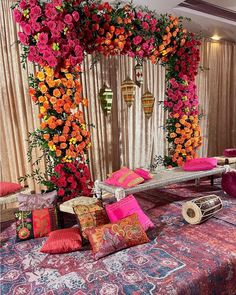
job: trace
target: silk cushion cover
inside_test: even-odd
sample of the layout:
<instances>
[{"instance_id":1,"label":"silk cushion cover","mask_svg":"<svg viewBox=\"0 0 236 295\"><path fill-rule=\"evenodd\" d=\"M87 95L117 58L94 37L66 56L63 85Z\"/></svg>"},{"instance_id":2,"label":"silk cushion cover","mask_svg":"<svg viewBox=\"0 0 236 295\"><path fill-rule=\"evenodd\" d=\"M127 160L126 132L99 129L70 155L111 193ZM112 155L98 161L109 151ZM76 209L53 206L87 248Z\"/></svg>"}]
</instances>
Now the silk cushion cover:
<instances>
[{"instance_id":1,"label":"silk cushion cover","mask_svg":"<svg viewBox=\"0 0 236 295\"><path fill-rule=\"evenodd\" d=\"M153 178L152 174L148 171L141 168L136 168L134 171L134 172L143 178L145 179L143 180L149 180Z\"/></svg>"},{"instance_id":2,"label":"silk cushion cover","mask_svg":"<svg viewBox=\"0 0 236 295\"><path fill-rule=\"evenodd\" d=\"M198 158L196 159L192 159L187 161L183 166L183 170L186 171L200 171L211 170L217 166L217 159L213 158Z\"/></svg>"},{"instance_id":3,"label":"silk cushion cover","mask_svg":"<svg viewBox=\"0 0 236 295\"><path fill-rule=\"evenodd\" d=\"M105 180L105 183L109 185L125 188L128 188L133 187L143 182L144 180L144 179L133 171L127 168L128 167L124 167L119 170L113 173L112 174L109 178Z\"/></svg>"},{"instance_id":4,"label":"silk cushion cover","mask_svg":"<svg viewBox=\"0 0 236 295\"><path fill-rule=\"evenodd\" d=\"M135 213L115 223L108 224L104 225L94 228L85 230L87 235L93 251L94 259L97 260L102 257L106 256L110 254L126 248L142 244L148 242L149 240L142 226L139 221L138 217L139 216Z\"/></svg>"},{"instance_id":5,"label":"silk cushion cover","mask_svg":"<svg viewBox=\"0 0 236 295\"><path fill-rule=\"evenodd\" d=\"M231 171L224 174L223 174L222 179L221 186L222 184L222 189L229 195L236 198L236 171Z\"/></svg>"},{"instance_id":6,"label":"silk cushion cover","mask_svg":"<svg viewBox=\"0 0 236 295\"><path fill-rule=\"evenodd\" d=\"M101 202L102 201L97 201L96 203L87 205L78 205L73 207L76 216L78 221L79 227L80 227L83 238L86 239L87 237L85 233L85 230L89 228L95 227L108 223L109 221L108 217L104 208Z\"/></svg>"},{"instance_id":7,"label":"silk cushion cover","mask_svg":"<svg viewBox=\"0 0 236 295\"><path fill-rule=\"evenodd\" d=\"M16 224L16 235L17 233L16 240L18 242L28 240L30 239L43 237L48 235L52 231L57 229L58 225L57 219L56 208L53 207L49 208L45 208L37 210L27 211L19 211L15 212Z\"/></svg>"},{"instance_id":8,"label":"silk cushion cover","mask_svg":"<svg viewBox=\"0 0 236 295\"><path fill-rule=\"evenodd\" d=\"M80 230L77 228L68 228L64 229L60 229L55 231L50 232L48 238L44 244L40 251L44 253L55 254L67 253L68 252L77 251L81 249L82 245L82 239L80 234Z\"/></svg>"},{"instance_id":9,"label":"silk cushion cover","mask_svg":"<svg viewBox=\"0 0 236 295\"><path fill-rule=\"evenodd\" d=\"M74 212L73 207L77 205L88 205L92 204L97 203L98 200L95 198L80 196L67 201L61 204L60 205L60 211L66 212L69 213L74 214Z\"/></svg>"},{"instance_id":10,"label":"silk cushion cover","mask_svg":"<svg viewBox=\"0 0 236 295\"><path fill-rule=\"evenodd\" d=\"M19 193L17 197L19 204L19 210L25 211L30 210L45 208L47 208L51 206L54 202L57 196L57 192L56 190L51 192L42 194L25 194Z\"/></svg>"},{"instance_id":11,"label":"silk cushion cover","mask_svg":"<svg viewBox=\"0 0 236 295\"><path fill-rule=\"evenodd\" d=\"M140 222L144 229L145 231L149 228L153 228L155 226L154 225L150 219L148 218L140 207L137 201L133 195L130 195L126 197L115 203L106 206L105 208L108 216L111 222L115 222L120 220L134 213L137 213Z\"/></svg>"},{"instance_id":12,"label":"silk cushion cover","mask_svg":"<svg viewBox=\"0 0 236 295\"><path fill-rule=\"evenodd\" d=\"M19 184L18 183L6 182L0 182L0 197L5 196L9 194L15 193L16 192L24 188Z\"/></svg>"}]
</instances>

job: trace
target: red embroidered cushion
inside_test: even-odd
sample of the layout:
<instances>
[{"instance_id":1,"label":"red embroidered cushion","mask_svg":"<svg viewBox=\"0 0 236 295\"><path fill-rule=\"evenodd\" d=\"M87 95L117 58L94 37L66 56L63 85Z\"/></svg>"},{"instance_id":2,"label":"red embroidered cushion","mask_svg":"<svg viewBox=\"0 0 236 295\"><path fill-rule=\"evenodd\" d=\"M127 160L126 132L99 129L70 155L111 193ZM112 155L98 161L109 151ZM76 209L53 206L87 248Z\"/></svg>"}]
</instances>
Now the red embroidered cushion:
<instances>
[{"instance_id":1,"label":"red embroidered cushion","mask_svg":"<svg viewBox=\"0 0 236 295\"><path fill-rule=\"evenodd\" d=\"M138 245L149 242L149 240L142 226L139 221L138 217L139 216L135 213L115 223L108 224L104 225L94 228L90 229L86 229L86 233L88 237L90 244L91 244L95 261L102 257L106 256L110 254L118 251L122 249Z\"/></svg>"},{"instance_id":2,"label":"red embroidered cushion","mask_svg":"<svg viewBox=\"0 0 236 295\"><path fill-rule=\"evenodd\" d=\"M136 168L134 171L134 172L143 178L145 179L143 180L149 180L153 178L152 174L148 171L141 168Z\"/></svg>"},{"instance_id":3,"label":"red embroidered cushion","mask_svg":"<svg viewBox=\"0 0 236 295\"><path fill-rule=\"evenodd\" d=\"M0 182L0 197L5 196L9 194L15 193L16 192L24 188L19 184L18 183L4 182Z\"/></svg>"},{"instance_id":4,"label":"red embroidered cushion","mask_svg":"<svg viewBox=\"0 0 236 295\"><path fill-rule=\"evenodd\" d=\"M229 195L236 198L236 171L231 171L224 174L223 174L222 179L221 186L222 184L222 189Z\"/></svg>"},{"instance_id":5,"label":"red embroidered cushion","mask_svg":"<svg viewBox=\"0 0 236 295\"><path fill-rule=\"evenodd\" d=\"M44 244L40 251L44 253L54 254L69 253L67 252L77 251L81 249L82 245L82 239L80 234L80 230L77 228L68 228L64 229L60 229L55 231L50 232L48 238Z\"/></svg>"},{"instance_id":6,"label":"red embroidered cushion","mask_svg":"<svg viewBox=\"0 0 236 295\"><path fill-rule=\"evenodd\" d=\"M15 212L16 224L16 232L17 236L16 238L16 242L18 242L35 238L38 238L46 236L52 231L57 229L58 225L57 220L56 208L52 207L53 208L46 208L37 210L27 211L21 211Z\"/></svg>"},{"instance_id":7,"label":"red embroidered cushion","mask_svg":"<svg viewBox=\"0 0 236 295\"><path fill-rule=\"evenodd\" d=\"M232 148L230 149L225 149L224 152L224 156L227 157L236 157L236 148Z\"/></svg>"},{"instance_id":8,"label":"red embroidered cushion","mask_svg":"<svg viewBox=\"0 0 236 295\"><path fill-rule=\"evenodd\" d=\"M128 188L133 187L143 182L145 180L133 171L127 168L128 167L124 167L119 170L113 173L112 173L111 177L105 180L105 183L109 185L125 188Z\"/></svg>"},{"instance_id":9,"label":"red embroidered cushion","mask_svg":"<svg viewBox=\"0 0 236 295\"><path fill-rule=\"evenodd\" d=\"M210 170L216 167L217 165L217 159L213 158L199 158L195 159L192 159L187 161L183 166L183 170L186 171L201 171Z\"/></svg>"},{"instance_id":10,"label":"red embroidered cushion","mask_svg":"<svg viewBox=\"0 0 236 295\"><path fill-rule=\"evenodd\" d=\"M96 227L104 224L109 223L109 220L105 210L100 200L95 203L86 205L77 205L73 207L73 209L77 218L82 234L83 237L86 241L87 237L85 231L88 228Z\"/></svg>"},{"instance_id":11,"label":"red embroidered cushion","mask_svg":"<svg viewBox=\"0 0 236 295\"><path fill-rule=\"evenodd\" d=\"M19 193L17 197L19 204L19 210L25 211L39 209L51 207L54 202L57 196L57 192L56 190L51 192L42 194L25 194Z\"/></svg>"},{"instance_id":12,"label":"red embroidered cushion","mask_svg":"<svg viewBox=\"0 0 236 295\"><path fill-rule=\"evenodd\" d=\"M134 213L138 214L139 221L142 225L145 231L149 228L153 228L155 226L154 225L150 219L145 214L140 207L137 201L133 195L129 195L119 201L105 207L108 216L111 222L115 222L120 220Z\"/></svg>"}]
</instances>

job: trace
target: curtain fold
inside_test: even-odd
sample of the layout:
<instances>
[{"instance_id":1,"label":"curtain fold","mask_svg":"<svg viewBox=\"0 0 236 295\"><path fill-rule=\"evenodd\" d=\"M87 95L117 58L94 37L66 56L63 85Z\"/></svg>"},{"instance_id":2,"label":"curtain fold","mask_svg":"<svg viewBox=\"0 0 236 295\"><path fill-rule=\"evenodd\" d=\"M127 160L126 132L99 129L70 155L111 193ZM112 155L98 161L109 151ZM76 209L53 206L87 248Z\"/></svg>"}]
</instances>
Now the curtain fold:
<instances>
[{"instance_id":1,"label":"curtain fold","mask_svg":"<svg viewBox=\"0 0 236 295\"><path fill-rule=\"evenodd\" d=\"M144 62L144 84L141 88L136 87L136 98L130 109L121 97L121 84L128 76L134 80L134 72L135 60L124 56L102 58L90 69L92 62L92 56L87 56L82 66L81 80L83 85L83 95L89 99L89 107L84 110L87 123L96 125L91 129L92 137L92 147L89 153L91 171L94 179L105 179L107 174L118 169L122 166L127 166L131 168L150 165L152 158L156 155L164 156L166 152L166 145L164 125L166 115L163 110L163 103L165 92L165 69L158 65L153 65L149 62ZM1 180L17 182L19 177L32 172L32 163L40 156L40 151L35 149L31 163L27 163L28 133L39 127L38 108L30 99L28 92L28 74L34 72L34 67L29 63L24 71L20 63L21 50L17 42L17 35L18 27L13 21L10 7L11 1L3 0L0 3L0 22L1 26L0 35L1 89L0 111L1 149L0 161L1 167L0 174ZM201 46L201 66L210 69L199 73L197 77L197 84L201 110L203 114L201 124L204 142L200 152L201 156L221 155L224 149L228 147L236 147L236 66L236 44L228 42L219 42L215 43L205 39ZM105 81L110 86L113 92L113 104L111 114L106 116L102 110L98 94ZM148 89L155 96L154 112L150 119L146 118L143 111L141 101L142 94ZM32 190L38 191L42 188L29 179L28 183ZM44 171L44 162L40 167Z\"/></svg>"}]
</instances>

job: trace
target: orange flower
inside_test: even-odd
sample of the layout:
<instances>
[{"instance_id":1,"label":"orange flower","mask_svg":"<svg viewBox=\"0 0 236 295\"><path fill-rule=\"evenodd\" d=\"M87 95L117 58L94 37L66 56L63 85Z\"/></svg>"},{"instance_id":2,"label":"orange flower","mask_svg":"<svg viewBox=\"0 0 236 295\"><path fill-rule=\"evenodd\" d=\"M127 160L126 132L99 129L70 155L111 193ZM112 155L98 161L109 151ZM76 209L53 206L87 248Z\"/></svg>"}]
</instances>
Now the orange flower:
<instances>
[{"instance_id":1,"label":"orange flower","mask_svg":"<svg viewBox=\"0 0 236 295\"><path fill-rule=\"evenodd\" d=\"M35 89L30 87L29 89L29 93L31 97L32 96L36 94L36 90Z\"/></svg>"},{"instance_id":2,"label":"orange flower","mask_svg":"<svg viewBox=\"0 0 236 295\"><path fill-rule=\"evenodd\" d=\"M59 135L59 141L62 142L66 142L66 140L65 136L61 135L60 137Z\"/></svg>"},{"instance_id":3,"label":"orange flower","mask_svg":"<svg viewBox=\"0 0 236 295\"><path fill-rule=\"evenodd\" d=\"M181 124L177 123L176 122L175 127L179 128L180 126L181 128Z\"/></svg>"},{"instance_id":4,"label":"orange flower","mask_svg":"<svg viewBox=\"0 0 236 295\"><path fill-rule=\"evenodd\" d=\"M45 72L48 77L52 77L54 75L54 71L53 68L47 67L48 66L44 67Z\"/></svg>"},{"instance_id":5,"label":"orange flower","mask_svg":"<svg viewBox=\"0 0 236 295\"><path fill-rule=\"evenodd\" d=\"M176 112L173 116L173 118L179 118L179 114L177 113Z\"/></svg>"},{"instance_id":6,"label":"orange flower","mask_svg":"<svg viewBox=\"0 0 236 295\"><path fill-rule=\"evenodd\" d=\"M54 123L50 123L52 124L49 124L49 128L52 129L54 129L58 126Z\"/></svg>"},{"instance_id":7,"label":"orange flower","mask_svg":"<svg viewBox=\"0 0 236 295\"><path fill-rule=\"evenodd\" d=\"M43 96L39 96L38 99L39 103L43 103L45 101L45 97Z\"/></svg>"},{"instance_id":8,"label":"orange flower","mask_svg":"<svg viewBox=\"0 0 236 295\"><path fill-rule=\"evenodd\" d=\"M56 152L56 156L59 157L61 156L62 152L61 150L57 149Z\"/></svg>"},{"instance_id":9,"label":"orange flower","mask_svg":"<svg viewBox=\"0 0 236 295\"><path fill-rule=\"evenodd\" d=\"M59 136L58 135L54 135L53 138L53 142L56 143L59 141Z\"/></svg>"},{"instance_id":10,"label":"orange flower","mask_svg":"<svg viewBox=\"0 0 236 295\"><path fill-rule=\"evenodd\" d=\"M53 90L53 96L57 97L58 99L61 95L61 93L59 89L57 88Z\"/></svg>"},{"instance_id":11,"label":"orange flower","mask_svg":"<svg viewBox=\"0 0 236 295\"><path fill-rule=\"evenodd\" d=\"M45 77L44 73L41 71L40 72L36 72L36 76L40 81L44 81Z\"/></svg>"},{"instance_id":12,"label":"orange flower","mask_svg":"<svg viewBox=\"0 0 236 295\"><path fill-rule=\"evenodd\" d=\"M68 145L64 142L60 144L60 148L63 149L65 149L67 146Z\"/></svg>"},{"instance_id":13,"label":"orange flower","mask_svg":"<svg viewBox=\"0 0 236 295\"><path fill-rule=\"evenodd\" d=\"M57 102L57 98L53 96L50 98L50 102L53 104L55 104Z\"/></svg>"},{"instance_id":14,"label":"orange flower","mask_svg":"<svg viewBox=\"0 0 236 295\"><path fill-rule=\"evenodd\" d=\"M41 92L45 94L46 93L48 89L44 83L43 85L42 85L39 87Z\"/></svg>"},{"instance_id":15,"label":"orange flower","mask_svg":"<svg viewBox=\"0 0 236 295\"><path fill-rule=\"evenodd\" d=\"M56 85L55 80L48 80L47 83L50 88L51 88L55 87L55 83Z\"/></svg>"},{"instance_id":16,"label":"orange flower","mask_svg":"<svg viewBox=\"0 0 236 295\"><path fill-rule=\"evenodd\" d=\"M170 132L170 137L173 138L174 138L178 135L176 133L172 132L171 134Z\"/></svg>"},{"instance_id":17,"label":"orange flower","mask_svg":"<svg viewBox=\"0 0 236 295\"><path fill-rule=\"evenodd\" d=\"M44 133L43 138L48 141L50 139L50 135L49 134L45 134Z\"/></svg>"},{"instance_id":18,"label":"orange flower","mask_svg":"<svg viewBox=\"0 0 236 295\"><path fill-rule=\"evenodd\" d=\"M41 122L40 126L41 126L42 129L45 129L47 127L47 123L45 122Z\"/></svg>"}]
</instances>

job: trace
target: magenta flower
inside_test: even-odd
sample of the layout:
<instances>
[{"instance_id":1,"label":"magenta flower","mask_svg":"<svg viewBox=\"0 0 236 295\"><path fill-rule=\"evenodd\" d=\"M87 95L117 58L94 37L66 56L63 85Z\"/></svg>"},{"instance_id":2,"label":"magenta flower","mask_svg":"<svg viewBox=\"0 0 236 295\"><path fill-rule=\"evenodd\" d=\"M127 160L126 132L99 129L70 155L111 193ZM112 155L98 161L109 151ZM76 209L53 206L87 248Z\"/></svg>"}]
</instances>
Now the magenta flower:
<instances>
[{"instance_id":1,"label":"magenta flower","mask_svg":"<svg viewBox=\"0 0 236 295\"><path fill-rule=\"evenodd\" d=\"M25 24L27 25L23 26L23 30L26 35L31 35L31 26L29 24Z\"/></svg>"},{"instance_id":2,"label":"magenta flower","mask_svg":"<svg viewBox=\"0 0 236 295\"><path fill-rule=\"evenodd\" d=\"M76 11L75 10L72 14L73 18L77 23L80 18L80 16L78 12Z\"/></svg>"},{"instance_id":3,"label":"magenta flower","mask_svg":"<svg viewBox=\"0 0 236 295\"><path fill-rule=\"evenodd\" d=\"M38 6L34 6L31 8L30 17L35 20L36 20L40 17L42 12L41 13L41 8Z\"/></svg>"},{"instance_id":4,"label":"magenta flower","mask_svg":"<svg viewBox=\"0 0 236 295\"><path fill-rule=\"evenodd\" d=\"M14 9L13 12L13 16L14 20L18 23L22 20L22 16L21 12L17 9Z\"/></svg>"},{"instance_id":5,"label":"magenta flower","mask_svg":"<svg viewBox=\"0 0 236 295\"><path fill-rule=\"evenodd\" d=\"M27 2L25 0L21 0L19 4L19 7L23 10L25 10L27 7Z\"/></svg>"},{"instance_id":6,"label":"magenta flower","mask_svg":"<svg viewBox=\"0 0 236 295\"><path fill-rule=\"evenodd\" d=\"M150 29L149 28L149 24L146 22L142 22L141 24L143 29L146 30Z\"/></svg>"},{"instance_id":7,"label":"magenta flower","mask_svg":"<svg viewBox=\"0 0 236 295\"><path fill-rule=\"evenodd\" d=\"M143 15L141 11L140 11L138 12L137 13L137 17L138 19L142 19Z\"/></svg>"},{"instance_id":8,"label":"magenta flower","mask_svg":"<svg viewBox=\"0 0 236 295\"><path fill-rule=\"evenodd\" d=\"M134 37L133 40L134 45L137 45L141 43L142 41L142 37L138 35L139 36Z\"/></svg>"},{"instance_id":9,"label":"magenta flower","mask_svg":"<svg viewBox=\"0 0 236 295\"><path fill-rule=\"evenodd\" d=\"M29 45L29 40L27 35L22 32L18 32L18 37L20 41L23 45Z\"/></svg>"},{"instance_id":10,"label":"magenta flower","mask_svg":"<svg viewBox=\"0 0 236 295\"><path fill-rule=\"evenodd\" d=\"M47 44L48 40L48 35L45 33L40 33L38 38L38 42L42 44Z\"/></svg>"},{"instance_id":11,"label":"magenta flower","mask_svg":"<svg viewBox=\"0 0 236 295\"><path fill-rule=\"evenodd\" d=\"M66 14L64 18L64 22L69 25L72 24L73 20L71 15L70 14Z\"/></svg>"}]
</instances>

